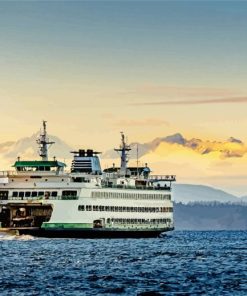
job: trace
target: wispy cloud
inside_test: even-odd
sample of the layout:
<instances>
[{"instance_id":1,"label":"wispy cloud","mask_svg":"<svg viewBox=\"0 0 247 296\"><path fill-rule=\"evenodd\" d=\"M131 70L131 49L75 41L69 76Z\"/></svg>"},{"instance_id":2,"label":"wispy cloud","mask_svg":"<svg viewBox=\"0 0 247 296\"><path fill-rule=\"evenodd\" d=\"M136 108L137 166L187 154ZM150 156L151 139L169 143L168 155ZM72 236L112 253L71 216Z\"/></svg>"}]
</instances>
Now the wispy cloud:
<instances>
[{"instance_id":1,"label":"wispy cloud","mask_svg":"<svg viewBox=\"0 0 247 296\"><path fill-rule=\"evenodd\" d=\"M153 118L147 118L145 119L140 120L132 119L121 119L115 122L115 125L118 126L130 127L147 126L153 126L162 125L169 126L169 124L167 121Z\"/></svg>"},{"instance_id":2,"label":"wispy cloud","mask_svg":"<svg viewBox=\"0 0 247 296\"><path fill-rule=\"evenodd\" d=\"M181 98L182 97L220 97L235 96L240 93L239 92L234 90L223 88L201 87L195 87L169 86L155 85L149 84L151 85L145 85L141 86L136 89L136 93L138 93L144 95L165 96Z\"/></svg>"},{"instance_id":3,"label":"wispy cloud","mask_svg":"<svg viewBox=\"0 0 247 296\"><path fill-rule=\"evenodd\" d=\"M145 105L149 106L162 105L191 105L210 104L230 104L243 103L247 103L247 97L232 97L230 98L222 98L202 99L194 99L174 100L167 100L156 102L145 102L133 103L130 105L140 105L144 106Z\"/></svg>"}]
</instances>

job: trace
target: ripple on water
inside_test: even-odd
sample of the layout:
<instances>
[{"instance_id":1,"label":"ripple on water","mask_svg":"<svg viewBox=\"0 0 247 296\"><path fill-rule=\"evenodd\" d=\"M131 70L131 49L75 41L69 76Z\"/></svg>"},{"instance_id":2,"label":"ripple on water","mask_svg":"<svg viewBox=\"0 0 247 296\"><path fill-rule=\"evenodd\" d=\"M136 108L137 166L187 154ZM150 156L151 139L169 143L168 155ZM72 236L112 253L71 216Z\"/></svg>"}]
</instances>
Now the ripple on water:
<instances>
[{"instance_id":1,"label":"ripple on water","mask_svg":"<svg viewBox=\"0 0 247 296\"><path fill-rule=\"evenodd\" d=\"M176 231L162 238L152 239L103 239L99 240L53 239L39 239L28 236L17 237L0 234L1 261L0 266L0 295L7 295L139 295L247 295L247 232L242 231L232 232L223 231L217 232Z\"/></svg>"}]
</instances>

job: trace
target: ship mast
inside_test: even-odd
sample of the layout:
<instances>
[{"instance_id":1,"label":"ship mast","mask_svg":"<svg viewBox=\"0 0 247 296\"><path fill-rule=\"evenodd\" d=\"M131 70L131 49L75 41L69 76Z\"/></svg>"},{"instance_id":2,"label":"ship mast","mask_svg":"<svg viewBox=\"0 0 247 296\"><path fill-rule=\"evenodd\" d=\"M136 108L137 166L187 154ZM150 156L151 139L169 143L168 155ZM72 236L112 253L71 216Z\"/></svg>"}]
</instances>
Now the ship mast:
<instances>
[{"instance_id":1,"label":"ship mast","mask_svg":"<svg viewBox=\"0 0 247 296\"><path fill-rule=\"evenodd\" d=\"M40 134L39 139L38 137L37 142L39 145L39 154L42 159L42 161L48 161L48 145L51 145L55 143L56 142L49 141L49 140L47 136L46 125L46 121L43 121L43 130Z\"/></svg>"},{"instance_id":2,"label":"ship mast","mask_svg":"<svg viewBox=\"0 0 247 296\"><path fill-rule=\"evenodd\" d=\"M121 143L119 148L113 149L116 150L114 151L121 152L121 159L120 174L121 176L125 176L127 171L128 155L128 151L132 150L131 149L129 145L128 146L125 140L125 136L123 132L121 132Z\"/></svg>"}]
</instances>

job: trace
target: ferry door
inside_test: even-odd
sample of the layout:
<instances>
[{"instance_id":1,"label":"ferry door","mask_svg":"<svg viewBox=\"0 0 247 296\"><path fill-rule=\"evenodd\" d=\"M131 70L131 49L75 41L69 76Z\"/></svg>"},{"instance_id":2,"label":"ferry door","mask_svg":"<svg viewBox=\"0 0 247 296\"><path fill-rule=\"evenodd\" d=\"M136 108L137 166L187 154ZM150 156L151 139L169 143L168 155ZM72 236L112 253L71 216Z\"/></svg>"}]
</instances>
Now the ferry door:
<instances>
[{"instance_id":1,"label":"ferry door","mask_svg":"<svg viewBox=\"0 0 247 296\"><path fill-rule=\"evenodd\" d=\"M96 228L104 228L105 226L105 219L103 218L99 218L101 219L94 220L93 223L93 227Z\"/></svg>"}]
</instances>

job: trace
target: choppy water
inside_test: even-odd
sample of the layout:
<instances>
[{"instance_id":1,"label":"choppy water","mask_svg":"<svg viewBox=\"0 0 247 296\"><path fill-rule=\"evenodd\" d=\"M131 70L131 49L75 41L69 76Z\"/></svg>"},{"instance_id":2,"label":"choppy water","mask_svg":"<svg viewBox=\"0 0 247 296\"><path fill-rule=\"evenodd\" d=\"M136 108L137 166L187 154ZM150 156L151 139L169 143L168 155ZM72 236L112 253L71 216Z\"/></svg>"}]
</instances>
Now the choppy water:
<instances>
[{"instance_id":1,"label":"choppy water","mask_svg":"<svg viewBox=\"0 0 247 296\"><path fill-rule=\"evenodd\" d=\"M163 238L151 239L102 239L98 240L54 239L37 239L29 236L13 237L0 234L0 250L1 254L0 267L0 295L118 295L247 295L247 232L242 231L236 232L210 232L176 231Z\"/></svg>"}]
</instances>

